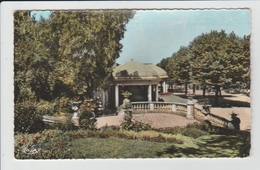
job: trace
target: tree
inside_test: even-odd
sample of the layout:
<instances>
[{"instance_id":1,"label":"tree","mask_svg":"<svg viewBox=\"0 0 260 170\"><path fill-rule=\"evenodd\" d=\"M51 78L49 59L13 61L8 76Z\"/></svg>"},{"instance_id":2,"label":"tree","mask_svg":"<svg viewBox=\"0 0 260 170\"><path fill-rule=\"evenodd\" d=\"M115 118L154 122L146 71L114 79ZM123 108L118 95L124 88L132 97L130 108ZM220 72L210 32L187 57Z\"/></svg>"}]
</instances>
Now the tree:
<instances>
[{"instance_id":1,"label":"tree","mask_svg":"<svg viewBox=\"0 0 260 170\"><path fill-rule=\"evenodd\" d=\"M218 103L218 99L219 93L221 96L220 86L228 86L239 83L242 84L248 84L247 87L251 86L250 85L250 36L244 36L244 38L240 38L232 31L228 36L223 29L221 32L216 31L212 31L209 33L204 34L204 33L197 37L190 43L188 47L182 47L175 53L170 58L164 59L158 65L165 69L170 78L170 82L175 83L184 83L190 81L194 84L199 84L203 86L203 95L205 98L206 85L215 86L216 91L215 94L215 102Z\"/></svg>"},{"instance_id":2,"label":"tree","mask_svg":"<svg viewBox=\"0 0 260 170\"><path fill-rule=\"evenodd\" d=\"M122 48L120 41L123 37L126 30L125 27L129 20L134 16L134 12L130 10L119 11L111 10L95 10L91 11L55 12L51 13L50 18L46 19L42 18L38 21L30 15L30 11L18 11L14 13L14 74L15 96L15 113L19 119L24 117L17 114L21 113L18 108L23 108L27 102L33 106L25 106L24 114L28 113L35 114L37 111L37 103L44 101L56 103L55 112L65 108L66 101L76 95L86 95L99 88L104 88L108 87L110 74ZM64 101L63 104L56 101Z\"/></svg>"},{"instance_id":3,"label":"tree","mask_svg":"<svg viewBox=\"0 0 260 170\"><path fill-rule=\"evenodd\" d=\"M36 55L35 51L33 51L37 49L37 43L35 40L35 28L36 28L35 24L36 22L34 18L31 18L29 11L19 11L14 13L14 88L15 86L14 93L14 100L15 104L14 113L14 122L15 126L14 130L22 132L34 132L40 130L44 128L43 123L41 120L41 116L34 111L36 111L37 97L30 82L33 75L32 72L33 72L32 68L35 63Z\"/></svg>"},{"instance_id":4,"label":"tree","mask_svg":"<svg viewBox=\"0 0 260 170\"><path fill-rule=\"evenodd\" d=\"M185 84L185 92L187 95L187 84L190 80L189 73L190 69L189 56L189 52L187 47L181 47L178 52L173 54L168 60L167 64L165 64L165 69L169 77L171 83L181 84Z\"/></svg>"},{"instance_id":5,"label":"tree","mask_svg":"<svg viewBox=\"0 0 260 170\"><path fill-rule=\"evenodd\" d=\"M122 48L120 41L123 38L126 24L133 15L133 11L118 11L109 10L105 11L64 12L52 13L51 18L52 22L53 34L58 38L59 46L56 61L56 69L54 70L53 77L57 77L56 74L59 75L67 70L71 73L70 79L64 76L58 80L61 82L73 88L74 93L82 94L89 93L98 88L104 88L108 86L108 80L112 70L112 68L115 63L116 57L117 59ZM56 84L54 80L52 84ZM67 76L69 73L65 73Z\"/></svg>"},{"instance_id":6,"label":"tree","mask_svg":"<svg viewBox=\"0 0 260 170\"><path fill-rule=\"evenodd\" d=\"M215 99L216 105L218 102L218 95L220 91L220 87L226 84L231 83L238 80L238 79L242 80L240 75L244 75L248 74L248 63L249 56L244 54L248 54L247 49L243 49L241 43L241 39L237 37L233 32L229 36L223 30L219 32L215 31L211 31L210 33L199 36L192 41L189 46L189 50L191 55L191 70L190 74L192 81L198 81L204 84L214 85L216 90L215 95Z\"/></svg>"},{"instance_id":7,"label":"tree","mask_svg":"<svg viewBox=\"0 0 260 170\"><path fill-rule=\"evenodd\" d=\"M168 58L164 58L160 61L161 62L156 65L159 67L160 67L165 70L168 63L171 58L172 57L166 57Z\"/></svg>"}]
</instances>

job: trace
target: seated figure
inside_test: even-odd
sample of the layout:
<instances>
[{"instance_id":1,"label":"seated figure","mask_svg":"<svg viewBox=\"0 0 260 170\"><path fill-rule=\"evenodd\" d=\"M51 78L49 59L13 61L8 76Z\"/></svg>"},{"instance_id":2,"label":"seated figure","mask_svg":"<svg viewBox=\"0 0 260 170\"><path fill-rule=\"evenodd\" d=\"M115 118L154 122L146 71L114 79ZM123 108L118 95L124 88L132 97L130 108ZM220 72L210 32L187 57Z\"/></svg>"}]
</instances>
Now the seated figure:
<instances>
[{"instance_id":1,"label":"seated figure","mask_svg":"<svg viewBox=\"0 0 260 170\"><path fill-rule=\"evenodd\" d=\"M230 121L234 127L235 130L240 130L240 126L241 120L236 116L239 115L232 112L231 116L232 120Z\"/></svg>"}]
</instances>

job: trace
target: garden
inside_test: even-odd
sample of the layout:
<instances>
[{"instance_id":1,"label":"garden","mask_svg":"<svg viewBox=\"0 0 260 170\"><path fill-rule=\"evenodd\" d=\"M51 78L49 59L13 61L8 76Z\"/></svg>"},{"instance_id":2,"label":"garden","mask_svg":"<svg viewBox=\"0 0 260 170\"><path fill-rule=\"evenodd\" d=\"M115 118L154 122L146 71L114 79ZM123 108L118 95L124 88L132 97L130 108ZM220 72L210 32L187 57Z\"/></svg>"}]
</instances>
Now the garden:
<instances>
[{"instance_id":1,"label":"garden","mask_svg":"<svg viewBox=\"0 0 260 170\"><path fill-rule=\"evenodd\" d=\"M199 123L191 124L186 127L179 127L159 129L152 129L149 125L139 122L133 122L128 119L118 127L107 127L100 129L73 129L73 126L68 126L62 125L55 128L45 130L35 133L15 133L15 150L14 155L16 159L91 159L124 158L192 158L243 157L249 156L250 152L250 132L242 131L238 131L211 126L205 123Z\"/></svg>"}]
</instances>

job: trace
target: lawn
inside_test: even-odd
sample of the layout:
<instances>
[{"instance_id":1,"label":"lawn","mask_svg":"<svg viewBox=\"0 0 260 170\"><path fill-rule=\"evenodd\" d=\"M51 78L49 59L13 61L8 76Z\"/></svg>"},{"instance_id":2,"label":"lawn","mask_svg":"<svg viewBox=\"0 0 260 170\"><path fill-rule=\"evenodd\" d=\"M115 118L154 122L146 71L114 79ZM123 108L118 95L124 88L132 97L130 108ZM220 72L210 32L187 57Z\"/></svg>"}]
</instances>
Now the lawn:
<instances>
[{"instance_id":1,"label":"lawn","mask_svg":"<svg viewBox=\"0 0 260 170\"><path fill-rule=\"evenodd\" d=\"M172 131L173 133L160 132L152 130L136 132L132 131L120 130L88 131L75 131L65 132L57 130L48 130L41 133L33 134L19 134L15 135L15 157L18 159L91 159L100 158L104 159L109 158L175 158L179 157L186 158L204 158L231 157L247 157L250 147L250 138L248 134L240 133L233 133L225 134L221 133L217 134L211 133L210 134L202 133L198 130L186 131ZM24 153L26 148L33 149L33 147L37 149L37 147L40 148L38 153L32 154ZM194 132L202 134L200 135L194 136Z\"/></svg>"},{"instance_id":2,"label":"lawn","mask_svg":"<svg viewBox=\"0 0 260 170\"><path fill-rule=\"evenodd\" d=\"M225 136L219 136L211 135L209 136L204 136L198 139L191 139L190 144L191 145L181 146L177 144L154 142L147 141L141 140L133 140L114 138L115 137L104 139L100 138L96 138L76 139L73 143L69 148L75 151L71 156L71 157L76 159L81 158L169 158L180 157L184 158L189 157L195 157L199 158L204 157L212 158L219 157L235 157L238 155L240 146L242 143L235 144L238 137L233 136L229 137ZM224 141L217 142L221 140Z\"/></svg>"}]
</instances>

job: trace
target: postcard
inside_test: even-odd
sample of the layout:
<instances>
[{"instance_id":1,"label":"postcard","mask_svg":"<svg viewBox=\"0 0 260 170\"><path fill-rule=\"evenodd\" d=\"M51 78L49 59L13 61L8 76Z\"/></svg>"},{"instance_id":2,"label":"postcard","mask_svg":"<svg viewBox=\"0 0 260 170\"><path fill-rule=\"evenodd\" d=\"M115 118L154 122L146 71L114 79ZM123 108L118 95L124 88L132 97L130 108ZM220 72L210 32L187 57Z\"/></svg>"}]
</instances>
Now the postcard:
<instances>
[{"instance_id":1,"label":"postcard","mask_svg":"<svg viewBox=\"0 0 260 170\"><path fill-rule=\"evenodd\" d=\"M104 7L108 2L99 3L89 2L82 8L79 3L72 7L50 7L51 3L38 3L46 6L30 8L22 2L20 8L4 11L11 15L12 21L8 21L12 33L9 39L2 38L2 43L12 45L1 54L5 90L2 99L3 111L7 111L7 106L12 107L10 116L2 115L2 134L8 136L1 145L7 144L7 139L11 140L8 153L4 148L2 157L10 162L15 162L14 169L19 165L28 166L25 162L36 162L51 167L57 164L84 166L89 163L94 166L102 162L110 164L120 160L129 164L133 161L144 166L156 160L160 166L162 162L183 164L183 161L202 160L208 164L221 161L236 160L248 162L254 152L252 144L252 132L256 126L252 123L255 116L254 90L255 58L252 28L252 15L256 9L243 3L231 8L229 4L224 7L203 6L199 8L197 3L194 8L185 6L174 7L173 3L164 3L172 7L156 6L157 2L145 3L144 8L135 7L126 2ZM4 73L9 71L11 76L7 79ZM2 166L7 167L8 162Z\"/></svg>"}]
</instances>

